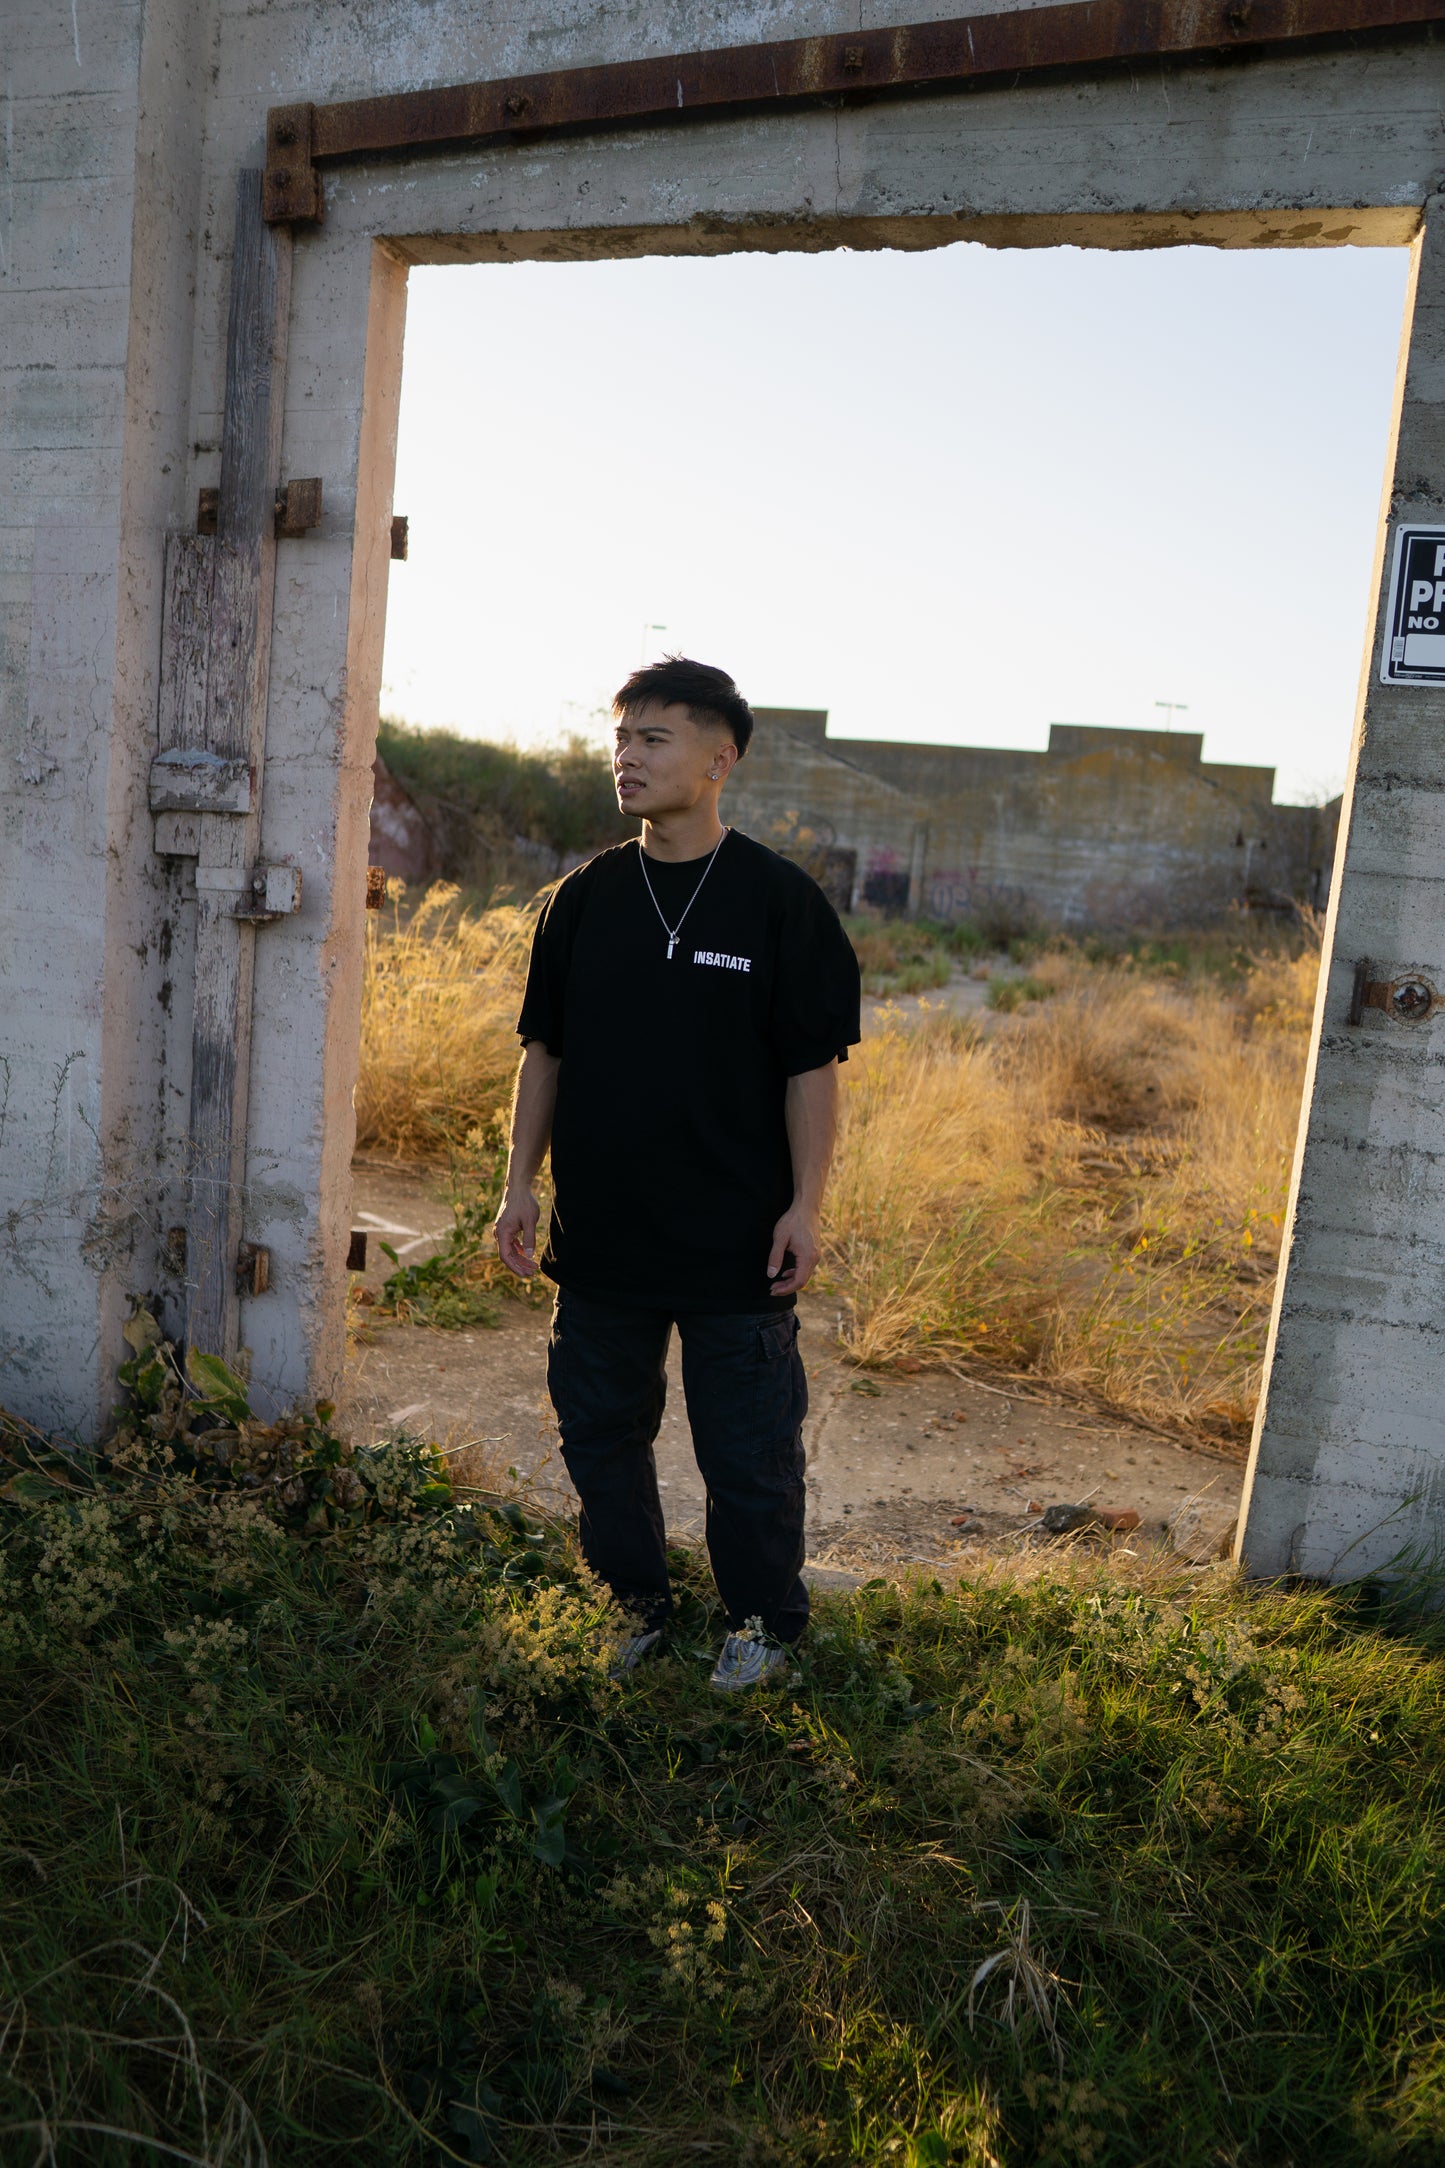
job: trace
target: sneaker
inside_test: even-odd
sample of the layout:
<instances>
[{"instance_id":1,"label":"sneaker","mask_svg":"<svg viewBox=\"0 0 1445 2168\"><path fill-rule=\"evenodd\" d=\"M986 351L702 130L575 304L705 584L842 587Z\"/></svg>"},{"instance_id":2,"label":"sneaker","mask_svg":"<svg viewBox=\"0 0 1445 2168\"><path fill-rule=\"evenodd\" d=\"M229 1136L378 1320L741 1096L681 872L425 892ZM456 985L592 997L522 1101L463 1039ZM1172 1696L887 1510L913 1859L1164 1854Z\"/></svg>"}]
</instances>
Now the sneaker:
<instances>
[{"instance_id":1,"label":"sneaker","mask_svg":"<svg viewBox=\"0 0 1445 2168\"><path fill-rule=\"evenodd\" d=\"M609 1678L615 1682L635 1671L643 1660L657 1649L662 1640L662 1629L654 1629L632 1637L622 1643L615 1661L609 1671Z\"/></svg>"},{"instance_id":2,"label":"sneaker","mask_svg":"<svg viewBox=\"0 0 1445 2168\"><path fill-rule=\"evenodd\" d=\"M739 1691L755 1686L788 1663L789 1651L784 1647L747 1634L729 1634L709 1680L710 1687L723 1692Z\"/></svg>"}]
</instances>

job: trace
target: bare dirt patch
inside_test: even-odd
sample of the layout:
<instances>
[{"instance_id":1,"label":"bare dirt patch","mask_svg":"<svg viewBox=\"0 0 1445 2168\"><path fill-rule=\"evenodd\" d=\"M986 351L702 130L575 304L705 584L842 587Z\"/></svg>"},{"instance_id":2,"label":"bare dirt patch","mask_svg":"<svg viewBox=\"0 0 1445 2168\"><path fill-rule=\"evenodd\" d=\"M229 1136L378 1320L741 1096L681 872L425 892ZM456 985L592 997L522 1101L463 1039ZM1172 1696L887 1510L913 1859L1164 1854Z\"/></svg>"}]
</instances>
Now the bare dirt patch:
<instances>
[{"instance_id":1,"label":"bare dirt patch","mask_svg":"<svg viewBox=\"0 0 1445 2168\"><path fill-rule=\"evenodd\" d=\"M808 1295L799 1304L812 1407L805 1432L810 1502L809 1555L816 1567L855 1573L960 1561L969 1552L1013 1548L1039 1530L1043 1508L1081 1503L1140 1515L1130 1546L1156 1548L1184 1515L1180 1541L1201 1558L1219 1547L1237 1512L1242 1475L1240 1464L1139 1428L1103 1421L1070 1404L929 1368L910 1375L861 1373L837 1348L838 1306L825 1295ZM504 1480L510 1467L552 1502L571 1500L544 1380L549 1307L502 1299L498 1325L443 1332L412 1324L373 1322L349 1360L345 1414L356 1436L405 1429L436 1437L473 1481ZM361 1166L356 1171L354 1223L372 1232L367 1283L376 1291L390 1266L377 1247L381 1233L409 1262L425 1258L451 1222L444 1186L414 1172ZM668 1406L655 1450L669 1532L683 1538L701 1537L706 1495L692 1455L675 1342L670 1358Z\"/></svg>"}]
</instances>

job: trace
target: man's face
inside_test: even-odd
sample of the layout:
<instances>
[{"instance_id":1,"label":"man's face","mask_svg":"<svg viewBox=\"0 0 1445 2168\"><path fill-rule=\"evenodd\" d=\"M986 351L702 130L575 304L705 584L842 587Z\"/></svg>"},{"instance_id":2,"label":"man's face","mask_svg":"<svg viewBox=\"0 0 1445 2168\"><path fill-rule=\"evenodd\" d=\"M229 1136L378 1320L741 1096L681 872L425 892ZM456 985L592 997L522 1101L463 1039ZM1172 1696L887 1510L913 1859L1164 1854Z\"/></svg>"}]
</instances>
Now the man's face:
<instances>
[{"instance_id":1,"label":"man's face","mask_svg":"<svg viewBox=\"0 0 1445 2168\"><path fill-rule=\"evenodd\" d=\"M732 759L732 748L717 726L692 722L684 706L649 702L619 717L615 727L613 765L619 808L624 812L649 821L669 813L691 810L711 790L714 777L725 775Z\"/></svg>"}]
</instances>

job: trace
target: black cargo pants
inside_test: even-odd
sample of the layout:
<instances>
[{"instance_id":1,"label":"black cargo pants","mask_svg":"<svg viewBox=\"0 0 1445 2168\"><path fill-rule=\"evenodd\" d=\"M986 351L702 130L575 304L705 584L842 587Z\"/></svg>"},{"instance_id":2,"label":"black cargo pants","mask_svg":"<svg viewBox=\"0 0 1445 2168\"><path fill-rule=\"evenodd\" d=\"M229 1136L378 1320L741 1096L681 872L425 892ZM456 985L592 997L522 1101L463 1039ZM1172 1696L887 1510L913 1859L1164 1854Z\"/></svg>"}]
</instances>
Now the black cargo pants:
<instances>
[{"instance_id":1,"label":"black cargo pants","mask_svg":"<svg viewBox=\"0 0 1445 2168\"><path fill-rule=\"evenodd\" d=\"M562 1457L580 1500L579 1536L587 1564L649 1628L664 1623L672 1608L653 1448L666 1402L665 1358L674 1322L681 1337L684 1391L696 1458L707 1487L706 1538L712 1570L733 1632L755 1616L778 1641L795 1642L807 1624L808 1596L799 1574L804 1559L805 1461L801 1432L808 1402L795 1313L705 1314L612 1306L560 1289L548 1352L548 1385L559 1423Z\"/></svg>"}]
</instances>

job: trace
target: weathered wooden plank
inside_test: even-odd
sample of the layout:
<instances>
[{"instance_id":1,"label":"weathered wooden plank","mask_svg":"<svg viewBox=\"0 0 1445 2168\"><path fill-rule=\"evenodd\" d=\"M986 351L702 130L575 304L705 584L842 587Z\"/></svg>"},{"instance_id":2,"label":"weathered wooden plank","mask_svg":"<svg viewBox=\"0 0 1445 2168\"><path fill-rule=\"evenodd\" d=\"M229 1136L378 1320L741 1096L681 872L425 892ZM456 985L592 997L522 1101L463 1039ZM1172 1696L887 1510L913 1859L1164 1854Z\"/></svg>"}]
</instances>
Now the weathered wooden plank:
<instances>
[{"instance_id":1,"label":"weathered wooden plank","mask_svg":"<svg viewBox=\"0 0 1445 2168\"><path fill-rule=\"evenodd\" d=\"M196 748L204 744L207 701L207 665L214 542L207 536L174 531L167 536L158 712L158 748L162 754L177 748Z\"/></svg>"},{"instance_id":2,"label":"weathered wooden plank","mask_svg":"<svg viewBox=\"0 0 1445 2168\"><path fill-rule=\"evenodd\" d=\"M204 744L215 753L252 757L258 767L263 747L274 577L276 496L279 483L286 337L289 314L292 251L262 219L260 172L248 171L239 176L228 327L227 371L212 610L211 673Z\"/></svg>"},{"instance_id":3,"label":"weathered wooden plank","mask_svg":"<svg viewBox=\"0 0 1445 2168\"><path fill-rule=\"evenodd\" d=\"M203 744L209 754L247 765L254 779L249 813L243 817L203 812L199 817L187 1238L188 1345L230 1357L240 1338L237 1262L242 1230L255 925L235 915L250 903L250 870L257 857L275 567L275 507L279 474L291 260L289 233L267 226L261 215L261 174L249 170L239 175L229 317L220 492L212 565L209 650Z\"/></svg>"},{"instance_id":4,"label":"weathered wooden plank","mask_svg":"<svg viewBox=\"0 0 1445 2168\"><path fill-rule=\"evenodd\" d=\"M227 371L218 514L218 537L248 550L273 536L283 417L282 390L289 314L292 253L277 245L261 214L261 173L247 169L238 176L235 234L228 318Z\"/></svg>"},{"instance_id":5,"label":"weathered wooden plank","mask_svg":"<svg viewBox=\"0 0 1445 2168\"><path fill-rule=\"evenodd\" d=\"M197 815L171 811L163 811L155 815L154 849L158 855L197 858L200 849L199 819Z\"/></svg>"},{"instance_id":6,"label":"weathered wooden plank","mask_svg":"<svg viewBox=\"0 0 1445 2168\"><path fill-rule=\"evenodd\" d=\"M242 548L217 536L210 610L211 617L207 705L201 745L219 757L253 761L263 750L265 674L258 675L258 644L268 650L261 663L269 662L269 603L262 624L261 591L274 579L274 541L259 548Z\"/></svg>"},{"instance_id":7,"label":"weathered wooden plank","mask_svg":"<svg viewBox=\"0 0 1445 2168\"><path fill-rule=\"evenodd\" d=\"M238 1301L235 1278L242 1223L246 1090L254 958L254 930L233 915L250 885L247 870L198 866L187 1233L187 1345L230 1358L238 1343Z\"/></svg>"}]
</instances>

